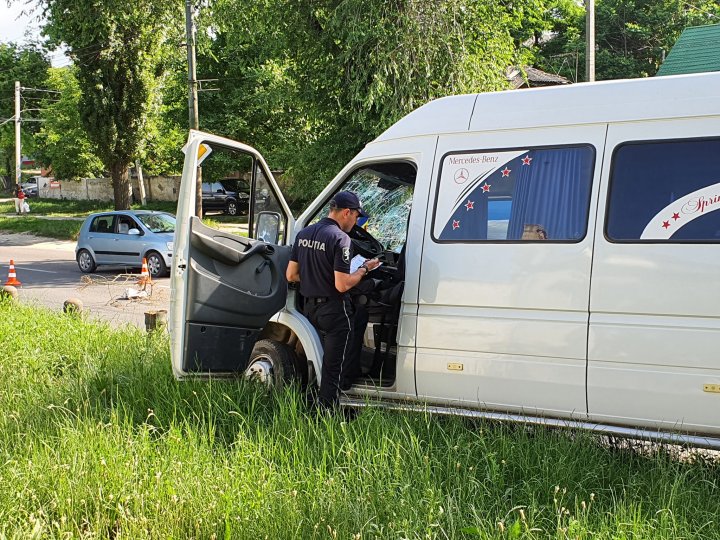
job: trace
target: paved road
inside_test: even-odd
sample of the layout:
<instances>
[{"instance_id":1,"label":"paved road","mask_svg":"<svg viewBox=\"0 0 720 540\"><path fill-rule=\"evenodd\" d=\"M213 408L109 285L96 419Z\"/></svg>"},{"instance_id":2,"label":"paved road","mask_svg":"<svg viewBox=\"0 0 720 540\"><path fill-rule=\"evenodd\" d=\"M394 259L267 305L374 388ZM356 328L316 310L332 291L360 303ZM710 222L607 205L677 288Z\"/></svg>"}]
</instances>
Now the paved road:
<instances>
[{"instance_id":1,"label":"paved road","mask_svg":"<svg viewBox=\"0 0 720 540\"><path fill-rule=\"evenodd\" d=\"M91 317L101 318L116 326L131 324L144 328L144 312L169 308L169 278L155 280L151 297L137 300L120 300L128 288L138 288L135 283L139 271L126 269L121 266L100 267L95 274L87 275L81 273L74 259L74 242L59 241L25 234L14 234L0 233L0 285L6 282L10 258L14 260L17 276L23 285L19 289L20 299L25 303L34 302L60 311L64 301L69 298L79 298Z\"/></svg>"}]
</instances>

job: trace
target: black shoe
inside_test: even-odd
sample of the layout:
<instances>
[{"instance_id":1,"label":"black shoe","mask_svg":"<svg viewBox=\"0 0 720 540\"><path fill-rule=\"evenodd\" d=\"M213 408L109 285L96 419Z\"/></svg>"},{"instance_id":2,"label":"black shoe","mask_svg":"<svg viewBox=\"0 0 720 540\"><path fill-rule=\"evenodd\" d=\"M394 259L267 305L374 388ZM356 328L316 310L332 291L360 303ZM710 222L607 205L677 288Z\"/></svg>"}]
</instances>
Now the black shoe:
<instances>
[{"instance_id":1,"label":"black shoe","mask_svg":"<svg viewBox=\"0 0 720 540\"><path fill-rule=\"evenodd\" d=\"M346 379L344 379L340 382L339 389L344 392L349 390L352 386L354 382Z\"/></svg>"}]
</instances>

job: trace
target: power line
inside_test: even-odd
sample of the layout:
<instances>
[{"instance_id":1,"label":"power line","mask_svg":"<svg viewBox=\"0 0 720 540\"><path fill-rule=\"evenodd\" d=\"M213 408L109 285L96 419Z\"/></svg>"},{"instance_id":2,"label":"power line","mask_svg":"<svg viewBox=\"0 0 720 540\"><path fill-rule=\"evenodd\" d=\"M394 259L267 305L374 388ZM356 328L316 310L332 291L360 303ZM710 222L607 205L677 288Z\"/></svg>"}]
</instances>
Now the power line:
<instances>
[{"instance_id":1,"label":"power line","mask_svg":"<svg viewBox=\"0 0 720 540\"><path fill-rule=\"evenodd\" d=\"M689 8L704 14L712 18L717 18L718 14L706 11L698 6L693 5L687 2L683 2L686 8Z\"/></svg>"},{"instance_id":2,"label":"power line","mask_svg":"<svg viewBox=\"0 0 720 540\"><path fill-rule=\"evenodd\" d=\"M25 87L21 87L22 92L23 91L33 91L50 93L57 94L61 94L61 92L59 91L46 89L34 88Z\"/></svg>"}]
</instances>

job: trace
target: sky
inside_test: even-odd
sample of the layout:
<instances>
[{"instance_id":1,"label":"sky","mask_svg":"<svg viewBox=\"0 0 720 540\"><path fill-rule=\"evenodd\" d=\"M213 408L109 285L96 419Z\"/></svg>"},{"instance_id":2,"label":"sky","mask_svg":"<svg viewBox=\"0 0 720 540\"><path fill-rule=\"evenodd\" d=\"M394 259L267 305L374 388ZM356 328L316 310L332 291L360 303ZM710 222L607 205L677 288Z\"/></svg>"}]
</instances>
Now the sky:
<instances>
[{"instance_id":1,"label":"sky","mask_svg":"<svg viewBox=\"0 0 720 540\"><path fill-rule=\"evenodd\" d=\"M0 41L5 42L15 42L21 44L25 43L29 40L40 38L40 21L37 20L37 15L31 15L23 14L23 10L26 9L25 2L21 0L14 1L12 5L8 7L6 0L0 0ZM69 60L64 55L62 51L54 51L49 54L53 66L57 67L69 64Z\"/></svg>"}]
</instances>

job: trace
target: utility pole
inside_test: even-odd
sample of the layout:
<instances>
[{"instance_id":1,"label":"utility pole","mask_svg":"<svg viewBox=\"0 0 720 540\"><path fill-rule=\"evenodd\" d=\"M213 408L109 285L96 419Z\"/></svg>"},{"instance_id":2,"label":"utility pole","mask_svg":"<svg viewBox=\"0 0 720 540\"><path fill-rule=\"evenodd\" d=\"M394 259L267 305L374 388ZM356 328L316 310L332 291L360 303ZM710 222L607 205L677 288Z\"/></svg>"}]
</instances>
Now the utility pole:
<instances>
[{"instance_id":1,"label":"utility pole","mask_svg":"<svg viewBox=\"0 0 720 540\"><path fill-rule=\"evenodd\" d=\"M192 0L185 0L186 30L187 51L188 71L188 95L189 123L190 129L199 129L196 69L195 30L193 19L193 11Z\"/></svg>"},{"instance_id":2,"label":"utility pole","mask_svg":"<svg viewBox=\"0 0 720 540\"><path fill-rule=\"evenodd\" d=\"M20 93L21 87L19 81L15 81L15 118L14 116L15 124L15 182L16 186L20 184L21 180L21 135L20 124L21 120L20 116L21 112Z\"/></svg>"},{"instance_id":3,"label":"utility pole","mask_svg":"<svg viewBox=\"0 0 720 540\"><path fill-rule=\"evenodd\" d=\"M189 125L190 129L197 130L199 129L197 81L196 66L195 29L194 27L192 0L185 0L186 35L188 70L188 95ZM196 216L202 219L202 169L198 167L196 178Z\"/></svg>"},{"instance_id":4,"label":"utility pole","mask_svg":"<svg viewBox=\"0 0 720 540\"><path fill-rule=\"evenodd\" d=\"M585 0L586 14L586 81L591 82L595 81L595 0Z\"/></svg>"}]
</instances>

